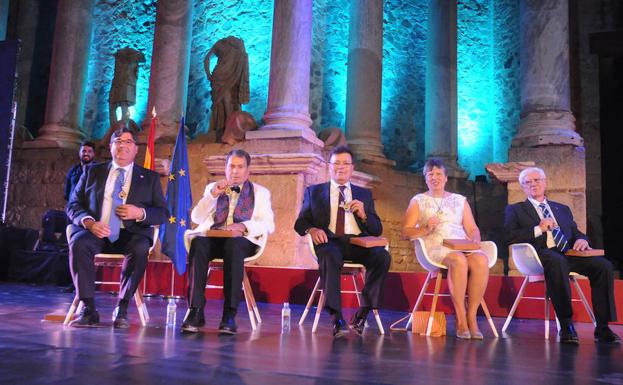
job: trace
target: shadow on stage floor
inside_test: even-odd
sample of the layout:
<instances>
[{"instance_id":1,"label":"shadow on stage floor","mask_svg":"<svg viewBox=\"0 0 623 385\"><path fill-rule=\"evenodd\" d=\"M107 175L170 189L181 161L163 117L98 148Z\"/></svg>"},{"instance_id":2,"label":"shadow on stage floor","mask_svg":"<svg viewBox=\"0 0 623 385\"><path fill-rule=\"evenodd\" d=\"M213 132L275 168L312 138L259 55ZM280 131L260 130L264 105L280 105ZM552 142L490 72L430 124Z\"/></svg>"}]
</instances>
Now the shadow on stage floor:
<instances>
[{"instance_id":1,"label":"shadow on stage floor","mask_svg":"<svg viewBox=\"0 0 623 385\"><path fill-rule=\"evenodd\" d=\"M209 301L206 309L207 325L202 334L182 335L178 330L164 327L166 302L160 298L146 299L152 320L147 328L140 327L135 307L130 309L130 330L112 330L110 316L116 300L109 294L97 294L98 309L105 327L88 329L67 328L58 323L40 321L46 313L66 310L74 296L56 288L0 283L0 383L5 384L263 384L453 384L460 383L489 384L520 383L526 385L541 383L565 385L591 383L623 384L623 349L619 346L599 346L592 341L592 324L577 324L581 342L579 347L560 345L554 340L543 340L543 321L514 320L507 334L495 340L484 319L479 320L485 341L462 341L451 337L421 337L402 332L379 335L372 319L362 339L353 334L339 340L333 341L328 317L323 314L317 334L311 335L311 315L302 328L296 324L304 308L292 306L292 330L287 334L280 334L280 306L260 304L263 324L253 333L242 302L237 319L240 333L233 337L219 337L216 332L222 301ZM384 310L381 315L387 331L391 322L404 314ZM178 326L187 307L182 300L178 305ZM448 333L453 334L453 318L449 317ZM623 334L623 326L614 326L615 333ZM495 319L496 325L500 328L504 319Z\"/></svg>"}]
</instances>

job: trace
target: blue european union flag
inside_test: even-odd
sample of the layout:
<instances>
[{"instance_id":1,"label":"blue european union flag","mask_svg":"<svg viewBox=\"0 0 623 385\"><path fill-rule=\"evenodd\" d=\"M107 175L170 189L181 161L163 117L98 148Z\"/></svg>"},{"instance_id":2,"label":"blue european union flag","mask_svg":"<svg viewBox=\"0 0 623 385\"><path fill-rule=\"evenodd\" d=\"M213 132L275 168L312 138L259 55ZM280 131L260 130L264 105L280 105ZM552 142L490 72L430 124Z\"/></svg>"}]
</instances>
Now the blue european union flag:
<instances>
[{"instance_id":1,"label":"blue european union flag","mask_svg":"<svg viewBox=\"0 0 623 385\"><path fill-rule=\"evenodd\" d=\"M184 234L185 230L190 229L190 211L192 202L186 140L184 129L184 117L182 117L174 151L168 180L166 196L167 207L170 213L169 220L164 224L160 226L160 239L162 252L169 257L180 275L186 271L186 257L187 253L184 244Z\"/></svg>"}]
</instances>

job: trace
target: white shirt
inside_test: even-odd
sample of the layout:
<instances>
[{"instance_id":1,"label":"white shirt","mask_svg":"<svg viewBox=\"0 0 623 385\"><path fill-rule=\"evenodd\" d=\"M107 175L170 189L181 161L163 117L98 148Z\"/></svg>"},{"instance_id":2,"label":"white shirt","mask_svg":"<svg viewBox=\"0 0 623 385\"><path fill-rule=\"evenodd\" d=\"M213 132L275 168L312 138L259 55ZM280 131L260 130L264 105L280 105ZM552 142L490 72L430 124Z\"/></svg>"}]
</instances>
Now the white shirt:
<instances>
[{"instance_id":1,"label":"white shirt","mask_svg":"<svg viewBox=\"0 0 623 385\"><path fill-rule=\"evenodd\" d=\"M544 219L543 213L540 204L544 203L547 207L550 213L551 218L557 223L552 209L549 205L546 198L543 202L539 202L536 200L528 197L528 199L535 209L540 219ZM553 235L551 231L547 231L546 234L547 239L546 244L549 249L556 246ZM543 234L541 227L537 225L534 229L534 235L536 239Z\"/></svg>"},{"instance_id":2,"label":"white shirt","mask_svg":"<svg viewBox=\"0 0 623 385\"><path fill-rule=\"evenodd\" d=\"M339 205L339 197L340 193L339 184L332 180L330 181L330 202L331 208L329 230L335 233L336 229L337 213ZM361 230L358 225L352 212L345 211L344 222L344 233L347 234L357 235L361 233ZM343 185L347 187L344 191L344 201L347 203L352 201L352 191L350 181Z\"/></svg>"},{"instance_id":3,"label":"white shirt","mask_svg":"<svg viewBox=\"0 0 623 385\"><path fill-rule=\"evenodd\" d=\"M122 189L125 193L122 199L123 204L125 204L130 190L131 181L132 177L133 163L130 164L124 167L121 167L112 161L105 187L101 214L102 212L101 222L108 224L110 220L111 214L112 204L112 195L114 188L115 182L119 173L118 169L123 168L125 170L124 183ZM121 223L121 228L124 228L122 221Z\"/></svg>"}]
</instances>

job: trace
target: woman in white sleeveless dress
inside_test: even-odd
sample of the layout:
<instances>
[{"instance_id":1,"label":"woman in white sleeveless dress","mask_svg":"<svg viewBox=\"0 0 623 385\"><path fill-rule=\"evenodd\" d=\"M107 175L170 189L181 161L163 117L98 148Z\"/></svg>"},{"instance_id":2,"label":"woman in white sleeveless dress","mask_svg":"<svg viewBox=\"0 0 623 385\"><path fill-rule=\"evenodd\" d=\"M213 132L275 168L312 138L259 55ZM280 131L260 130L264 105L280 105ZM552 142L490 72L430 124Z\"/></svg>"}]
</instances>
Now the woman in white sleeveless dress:
<instances>
[{"instance_id":1,"label":"woman in white sleeveless dress","mask_svg":"<svg viewBox=\"0 0 623 385\"><path fill-rule=\"evenodd\" d=\"M442 246L443 239L469 239L475 242L481 242L480 233L472 214L470 206L464 196L444 191L447 181L446 168L440 160L431 159L426 162L423 172L429 191L413 197L406 212L402 232L403 238L422 238L430 258L448 267L448 283L456 316L456 337L463 339L482 339L483 335L479 330L477 322L477 311L487 286L489 270L487 256L480 251L464 252L453 250ZM465 305L465 297L468 293L467 309Z\"/></svg>"}]
</instances>

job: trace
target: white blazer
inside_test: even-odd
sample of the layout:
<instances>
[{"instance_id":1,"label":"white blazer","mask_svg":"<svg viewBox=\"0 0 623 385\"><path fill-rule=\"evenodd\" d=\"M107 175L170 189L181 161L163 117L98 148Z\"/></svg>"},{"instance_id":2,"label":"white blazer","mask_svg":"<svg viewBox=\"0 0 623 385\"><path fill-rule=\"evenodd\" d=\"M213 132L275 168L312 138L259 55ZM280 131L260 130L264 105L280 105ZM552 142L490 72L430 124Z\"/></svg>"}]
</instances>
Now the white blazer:
<instances>
[{"instance_id":1,"label":"white blazer","mask_svg":"<svg viewBox=\"0 0 623 385\"><path fill-rule=\"evenodd\" d=\"M268 189L256 183L252 183L254 190L254 206L252 215L250 220L242 222L245 226L247 230L245 237L251 242L259 246L265 245L269 233L274 233L274 217L271 205L271 195ZM195 208L191 211L191 218L192 222L198 224L197 228L187 234L191 239L199 235L205 235L206 231L209 230L214 223L214 216L218 197L214 198L210 192L214 186L216 182L212 182L206 186L203 196Z\"/></svg>"}]
</instances>

